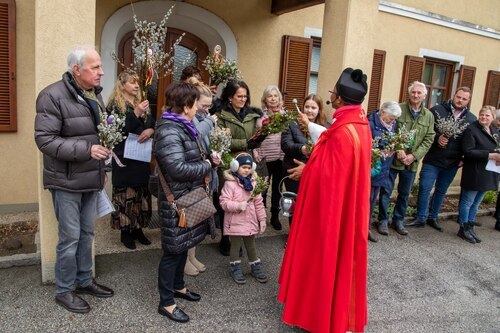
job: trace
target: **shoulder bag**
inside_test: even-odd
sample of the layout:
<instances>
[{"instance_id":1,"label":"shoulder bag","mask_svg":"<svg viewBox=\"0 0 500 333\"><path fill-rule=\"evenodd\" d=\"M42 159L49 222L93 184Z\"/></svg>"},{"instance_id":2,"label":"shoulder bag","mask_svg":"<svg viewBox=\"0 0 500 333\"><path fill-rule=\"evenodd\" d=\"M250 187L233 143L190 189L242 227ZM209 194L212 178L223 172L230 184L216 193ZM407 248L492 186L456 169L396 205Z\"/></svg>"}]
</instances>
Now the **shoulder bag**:
<instances>
[{"instance_id":1,"label":"shoulder bag","mask_svg":"<svg viewBox=\"0 0 500 333\"><path fill-rule=\"evenodd\" d=\"M167 200L173 207L176 211L179 217L178 227L183 228L192 228L202 222L213 216L216 212L216 209L211 199L208 194L209 192L209 177L205 176L205 187L200 187L193 190L175 200L173 195L162 173L158 170L158 176L161 184L166 196ZM205 160L205 154L198 141L197 141L203 160Z\"/></svg>"}]
</instances>

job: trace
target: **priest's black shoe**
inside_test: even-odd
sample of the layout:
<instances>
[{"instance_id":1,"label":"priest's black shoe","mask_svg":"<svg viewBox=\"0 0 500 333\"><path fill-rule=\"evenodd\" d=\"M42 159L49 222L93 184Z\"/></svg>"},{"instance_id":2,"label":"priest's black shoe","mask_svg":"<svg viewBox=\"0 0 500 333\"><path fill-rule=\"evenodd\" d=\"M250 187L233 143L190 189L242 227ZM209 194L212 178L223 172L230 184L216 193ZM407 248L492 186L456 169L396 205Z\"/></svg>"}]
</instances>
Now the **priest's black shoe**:
<instances>
[{"instance_id":1,"label":"priest's black shoe","mask_svg":"<svg viewBox=\"0 0 500 333\"><path fill-rule=\"evenodd\" d=\"M174 292L174 297L181 298L185 299L189 301L198 301L201 299L201 295L198 294L190 291L186 289L186 293L184 293L177 291Z\"/></svg>"},{"instance_id":2,"label":"priest's black shoe","mask_svg":"<svg viewBox=\"0 0 500 333\"><path fill-rule=\"evenodd\" d=\"M443 229L442 226L438 223L439 222L433 219L428 219L427 222L428 225L437 230L441 232L443 232Z\"/></svg>"},{"instance_id":3,"label":"priest's black shoe","mask_svg":"<svg viewBox=\"0 0 500 333\"><path fill-rule=\"evenodd\" d=\"M174 321L184 323L188 321L189 321L189 317L183 310L176 306L173 310L172 313L168 312L164 307L160 306L159 308L158 306L158 313Z\"/></svg>"},{"instance_id":4,"label":"priest's black shoe","mask_svg":"<svg viewBox=\"0 0 500 333\"><path fill-rule=\"evenodd\" d=\"M106 298L111 297L114 295L114 291L111 289L102 285L97 284L94 280L93 280L91 284L85 287L77 287L75 291L76 293L87 294L97 297L102 298Z\"/></svg>"},{"instance_id":5,"label":"priest's black shoe","mask_svg":"<svg viewBox=\"0 0 500 333\"><path fill-rule=\"evenodd\" d=\"M91 309L88 303L73 292L70 292L63 295L59 295L55 297L56 303L60 305L70 312L79 313L88 313Z\"/></svg>"}]
</instances>

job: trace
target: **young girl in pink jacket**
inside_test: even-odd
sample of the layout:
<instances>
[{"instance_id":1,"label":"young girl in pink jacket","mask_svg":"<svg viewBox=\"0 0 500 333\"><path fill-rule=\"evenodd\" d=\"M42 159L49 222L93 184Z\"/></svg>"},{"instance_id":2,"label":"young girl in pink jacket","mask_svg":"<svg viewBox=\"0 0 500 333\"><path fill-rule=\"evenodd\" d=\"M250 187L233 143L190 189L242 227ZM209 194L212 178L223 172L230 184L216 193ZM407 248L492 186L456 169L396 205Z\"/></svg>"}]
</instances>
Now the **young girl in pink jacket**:
<instances>
[{"instance_id":1,"label":"young girl in pink jacket","mask_svg":"<svg viewBox=\"0 0 500 333\"><path fill-rule=\"evenodd\" d=\"M264 283L268 280L267 275L263 272L261 260L257 256L255 244L255 235L264 232L266 228L266 214L261 193L254 197L252 195L256 182L255 164L249 154L245 153L241 153L234 158L230 165L230 169L224 172L225 182L219 198L221 207L225 211L224 220L224 235L229 235L231 244L230 253L231 276L237 284L242 284L247 283L241 269L241 261L239 258L239 252L241 245L241 240L243 240L248 256L249 263L251 268L251 273L259 282Z\"/></svg>"}]
</instances>

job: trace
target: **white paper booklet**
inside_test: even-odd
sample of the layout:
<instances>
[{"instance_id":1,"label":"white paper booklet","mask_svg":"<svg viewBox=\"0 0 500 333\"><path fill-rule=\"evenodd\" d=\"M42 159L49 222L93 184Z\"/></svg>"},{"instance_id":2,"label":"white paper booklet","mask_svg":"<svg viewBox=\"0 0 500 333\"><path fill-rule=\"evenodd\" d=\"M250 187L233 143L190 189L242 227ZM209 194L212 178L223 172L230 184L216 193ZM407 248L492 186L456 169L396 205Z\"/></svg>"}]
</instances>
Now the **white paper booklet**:
<instances>
[{"instance_id":1,"label":"white paper booklet","mask_svg":"<svg viewBox=\"0 0 500 333\"><path fill-rule=\"evenodd\" d=\"M131 159L146 162L151 162L152 147L153 139L149 139L142 143L139 143L138 140L139 136L133 133L129 133L125 142L124 157L128 159Z\"/></svg>"},{"instance_id":2,"label":"white paper booklet","mask_svg":"<svg viewBox=\"0 0 500 333\"><path fill-rule=\"evenodd\" d=\"M99 192L97 200L97 206L96 204L97 214L98 218L102 217L115 211L114 207L105 190L104 189Z\"/></svg>"},{"instance_id":3,"label":"white paper booklet","mask_svg":"<svg viewBox=\"0 0 500 333\"><path fill-rule=\"evenodd\" d=\"M488 160L488 162L486 166L486 170L496 172L496 173L500 173L500 166L497 166L495 161L493 160Z\"/></svg>"}]
</instances>

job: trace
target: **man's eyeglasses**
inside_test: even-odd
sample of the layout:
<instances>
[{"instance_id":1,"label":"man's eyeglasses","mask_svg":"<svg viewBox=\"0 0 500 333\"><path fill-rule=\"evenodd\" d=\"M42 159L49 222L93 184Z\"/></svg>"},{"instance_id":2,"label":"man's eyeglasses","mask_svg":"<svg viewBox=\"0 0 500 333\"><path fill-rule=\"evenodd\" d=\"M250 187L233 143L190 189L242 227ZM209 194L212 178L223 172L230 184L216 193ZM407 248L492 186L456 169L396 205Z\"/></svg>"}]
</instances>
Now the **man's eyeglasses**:
<instances>
[{"instance_id":1,"label":"man's eyeglasses","mask_svg":"<svg viewBox=\"0 0 500 333\"><path fill-rule=\"evenodd\" d=\"M207 110L209 110L212 106L212 104L203 104L199 106L202 107L200 108Z\"/></svg>"}]
</instances>

